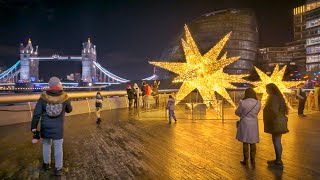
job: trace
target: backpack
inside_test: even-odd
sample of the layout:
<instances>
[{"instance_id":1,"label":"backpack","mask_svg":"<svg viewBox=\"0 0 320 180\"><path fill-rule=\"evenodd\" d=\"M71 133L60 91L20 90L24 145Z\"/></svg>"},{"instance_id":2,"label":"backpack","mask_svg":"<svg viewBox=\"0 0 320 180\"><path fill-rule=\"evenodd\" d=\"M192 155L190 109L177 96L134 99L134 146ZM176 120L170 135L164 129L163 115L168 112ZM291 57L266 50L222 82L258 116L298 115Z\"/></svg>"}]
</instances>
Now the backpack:
<instances>
[{"instance_id":1,"label":"backpack","mask_svg":"<svg viewBox=\"0 0 320 180\"><path fill-rule=\"evenodd\" d=\"M60 115L62 111L63 104L53 104L47 103L46 107L46 111L49 117L56 117Z\"/></svg>"}]
</instances>

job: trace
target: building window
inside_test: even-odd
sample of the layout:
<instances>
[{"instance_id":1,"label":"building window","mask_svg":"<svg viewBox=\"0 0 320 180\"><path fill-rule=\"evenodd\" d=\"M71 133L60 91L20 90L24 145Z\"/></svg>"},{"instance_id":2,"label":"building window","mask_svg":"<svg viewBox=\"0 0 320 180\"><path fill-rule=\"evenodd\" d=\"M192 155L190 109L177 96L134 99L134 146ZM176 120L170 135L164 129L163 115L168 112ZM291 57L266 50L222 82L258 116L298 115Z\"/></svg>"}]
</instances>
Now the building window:
<instances>
[{"instance_id":1,"label":"building window","mask_svg":"<svg viewBox=\"0 0 320 180\"><path fill-rule=\"evenodd\" d=\"M307 56L306 63L311 63L320 62L320 55L314 55L310 56Z\"/></svg>"},{"instance_id":2,"label":"building window","mask_svg":"<svg viewBox=\"0 0 320 180\"><path fill-rule=\"evenodd\" d=\"M316 2L308 4L306 6L306 11L310 11L319 7L320 7L320 2Z\"/></svg>"},{"instance_id":3,"label":"building window","mask_svg":"<svg viewBox=\"0 0 320 180\"><path fill-rule=\"evenodd\" d=\"M306 22L306 28L311 28L312 27L319 26L320 24L320 18L316 18L318 19L311 20Z\"/></svg>"},{"instance_id":4,"label":"building window","mask_svg":"<svg viewBox=\"0 0 320 180\"><path fill-rule=\"evenodd\" d=\"M320 37L313 37L315 38L310 38L306 40L306 43L307 45L320 44Z\"/></svg>"},{"instance_id":5,"label":"building window","mask_svg":"<svg viewBox=\"0 0 320 180\"><path fill-rule=\"evenodd\" d=\"M307 47L306 49L306 52L307 54L318 53L320 52L320 46L315 46L311 47Z\"/></svg>"}]
</instances>

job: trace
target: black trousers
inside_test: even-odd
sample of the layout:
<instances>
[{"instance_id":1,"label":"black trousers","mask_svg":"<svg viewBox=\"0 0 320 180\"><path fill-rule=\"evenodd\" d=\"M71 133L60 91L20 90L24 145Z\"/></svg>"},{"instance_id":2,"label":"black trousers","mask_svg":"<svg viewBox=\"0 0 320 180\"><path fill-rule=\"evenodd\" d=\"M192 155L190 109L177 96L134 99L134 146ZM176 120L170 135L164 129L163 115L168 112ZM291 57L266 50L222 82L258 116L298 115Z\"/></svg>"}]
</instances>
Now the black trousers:
<instances>
[{"instance_id":1,"label":"black trousers","mask_svg":"<svg viewBox=\"0 0 320 180\"><path fill-rule=\"evenodd\" d=\"M299 99L298 115L301 115L305 113L303 112L304 110L306 100L304 99Z\"/></svg>"},{"instance_id":2,"label":"black trousers","mask_svg":"<svg viewBox=\"0 0 320 180\"><path fill-rule=\"evenodd\" d=\"M256 145L255 143L251 144L247 143L243 143L243 149L244 161L248 161L249 155L249 144L250 146L250 160L253 162L255 162L256 149Z\"/></svg>"},{"instance_id":3,"label":"black trousers","mask_svg":"<svg viewBox=\"0 0 320 180\"><path fill-rule=\"evenodd\" d=\"M134 108L137 108L138 106L138 100L136 96L134 99Z\"/></svg>"},{"instance_id":4,"label":"black trousers","mask_svg":"<svg viewBox=\"0 0 320 180\"><path fill-rule=\"evenodd\" d=\"M281 161L282 153L282 147L281 140L282 134L272 134L272 139L273 143L276 156L276 161Z\"/></svg>"},{"instance_id":5,"label":"black trousers","mask_svg":"<svg viewBox=\"0 0 320 180\"><path fill-rule=\"evenodd\" d=\"M131 109L132 108L133 100L134 99L128 99L129 101L129 108Z\"/></svg>"}]
</instances>

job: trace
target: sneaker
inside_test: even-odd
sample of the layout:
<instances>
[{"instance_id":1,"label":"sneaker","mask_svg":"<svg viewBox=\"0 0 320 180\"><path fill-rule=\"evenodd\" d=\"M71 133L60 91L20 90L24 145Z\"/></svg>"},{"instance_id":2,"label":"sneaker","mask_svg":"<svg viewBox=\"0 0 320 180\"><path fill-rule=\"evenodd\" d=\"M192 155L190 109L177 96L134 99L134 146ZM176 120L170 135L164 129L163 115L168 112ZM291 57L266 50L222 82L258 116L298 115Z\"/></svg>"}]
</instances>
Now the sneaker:
<instances>
[{"instance_id":1,"label":"sneaker","mask_svg":"<svg viewBox=\"0 0 320 180\"><path fill-rule=\"evenodd\" d=\"M42 169L45 171L47 171L51 169L51 168L50 164L44 163L43 164Z\"/></svg>"},{"instance_id":2,"label":"sneaker","mask_svg":"<svg viewBox=\"0 0 320 180\"><path fill-rule=\"evenodd\" d=\"M97 118L97 119L96 123L99 124L101 123L101 118Z\"/></svg>"},{"instance_id":3,"label":"sneaker","mask_svg":"<svg viewBox=\"0 0 320 180\"><path fill-rule=\"evenodd\" d=\"M68 173L68 168L64 168L60 169L55 169L55 176L61 176L65 174L67 171Z\"/></svg>"}]
</instances>

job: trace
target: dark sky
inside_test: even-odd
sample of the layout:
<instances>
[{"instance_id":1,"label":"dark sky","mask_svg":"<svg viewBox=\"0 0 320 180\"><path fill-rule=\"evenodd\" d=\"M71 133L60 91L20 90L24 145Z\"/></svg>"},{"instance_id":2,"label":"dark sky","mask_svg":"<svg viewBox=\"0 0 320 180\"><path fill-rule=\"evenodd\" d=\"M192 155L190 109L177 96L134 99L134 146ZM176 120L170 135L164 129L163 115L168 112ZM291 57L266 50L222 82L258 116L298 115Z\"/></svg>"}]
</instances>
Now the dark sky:
<instances>
[{"instance_id":1,"label":"dark sky","mask_svg":"<svg viewBox=\"0 0 320 180\"><path fill-rule=\"evenodd\" d=\"M183 0L179 1L169 0L158 1L154 0L141 1L137 0L103 0L99 1L91 0L82 1L64 0L60 1L48 0L0 0L0 63L10 66L16 62L19 57L18 47L21 42L26 43L28 38L32 38L33 45L39 45L39 56L56 53L60 55L80 55L83 41L90 37L92 42L97 46L97 56L100 63L113 73L124 78L133 79L140 79L152 74L153 67L146 61L153 59L157 59L168 45L183 29L183 25L205 13L228 8L252 8L256 13L259 22L260 40L260 47L267 46L280 46L292 39L292 8L304 4L304 0L280 0L276 1L264 0ZM63 66L55 66L54 71L59 72L59 68L67 68ZM50 66L46 65L41 71L48 71Z\"/></svg>"}]
</instances>

